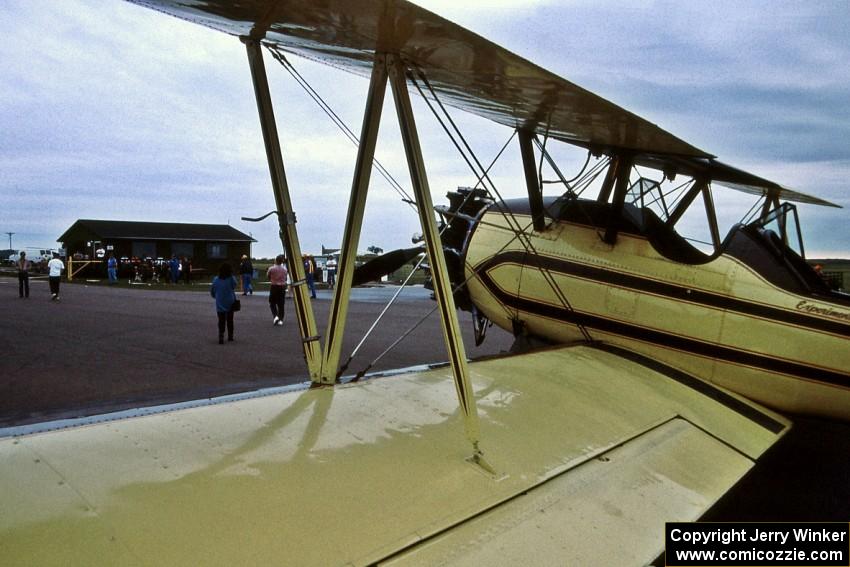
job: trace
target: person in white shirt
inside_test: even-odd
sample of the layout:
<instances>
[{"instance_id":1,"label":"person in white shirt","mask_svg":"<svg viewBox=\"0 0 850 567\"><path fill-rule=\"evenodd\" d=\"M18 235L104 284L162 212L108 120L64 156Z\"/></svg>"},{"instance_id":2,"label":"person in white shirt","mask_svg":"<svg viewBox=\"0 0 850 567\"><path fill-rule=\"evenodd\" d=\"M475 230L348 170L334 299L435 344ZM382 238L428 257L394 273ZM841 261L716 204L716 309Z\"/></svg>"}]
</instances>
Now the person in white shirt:
<instances>
[{"instance_id":1,"label":"person in white shirt","mask_svg":"<svg viewBox=\"0 0 850 567\"><path fill-rule=\"evenodd\" d=\"M51 300L58 301L59 299L59 288L62 271L65 269L64 263L58 258L53 258L48 262L50 291L52 295Z\"/></svg>"}]
</instances>

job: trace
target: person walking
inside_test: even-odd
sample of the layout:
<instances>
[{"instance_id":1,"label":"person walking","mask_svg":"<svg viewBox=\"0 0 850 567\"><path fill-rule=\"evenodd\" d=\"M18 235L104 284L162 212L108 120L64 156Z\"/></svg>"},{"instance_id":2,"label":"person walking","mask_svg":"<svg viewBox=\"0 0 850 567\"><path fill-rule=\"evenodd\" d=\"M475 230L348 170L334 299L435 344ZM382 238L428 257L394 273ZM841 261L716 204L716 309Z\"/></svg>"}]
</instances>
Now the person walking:
<instances>
[{"instance_id":1,"label":"person walking","mask_svg":"<svg viewBox=\"0 0 850 567\"><path fill-rule=\"evenodd\" d=\"M210 295L215 299L215 303L218 320L218 334L219 344L223 344L225 328L226 326L228 337L227 341L234 341L234 307L237 301L235 292L237 284L232 268L229 263L224 263L220 267L218 276L213 279L210 289Z\"/></svg>"},{"instance_id":2,"label":"person walking","mask_svg":"<svg viewBox=\"0 0 850 567\"><path fill-rule=\"evenodd\" d=\"M275 257L275 264L269 267L267 273L270 284L269 304L273 317L273 325L279 326L283 325L283 321L285 314L285 305L286 285L288 273L284 263L286 258L282 254Z\"/></svg>"},{"instance_id":3,"label":"person walking","mask_svg":"<svg viewBox=\"0 0 850 567\"><path fill-rule=\"evenodd\" d=\"M107 267L109 283L111 285L117 283L117 260L114 256L114 254L110 252L107 262Z\"/></svg>"},{"instance_id":4,"label":"person walking","mask_svg":"<svg viewBox=\"0 0 850 567\"><path fill-rule=\"evenodd\" d=\"M337 263L335 259L331 258L326 264L327 274L327 283L329 288L332 289L335 287L336 277Z\"/></svg>"},{"instance_id":5,"label":"person walking","mask_svg":"<svg viewBox=\"0 0 850 567\"><path fill-rule=\"evenodd\" d=\"M253 276L253 267L251 262L247 255L243 255L241 259L239 270L242 282L242 295L253 294L252 280Z\"/></svg>"},{"instance_id":6,"label":"person walking","mask_svg":"<svg viewBox=\"0 0 850 567\"><path fill-rule=\"evenodd\" d=\"M171 259L169 263L171 282L172 284L176 285L178 281L180 273L180 262L176 255L177 254L173 254Z\"/></svg>"},{"instance_id":7,"label":"person walking","mask_svg":"<svg viewBox=\"0 0 850 567\"><path fill-rule=\"evenodd\" d=\"M52 295L50 300L59 301L59 291L62 272L65 268L64 264L59 258L55 257L48 262L48 269L49 271L48 275L50 290Z\"/></svg>"},{"instance_id":8,"label":"person walking","mask_svg":"<svg viewBox=\"0 0 850 567\"><path fill-rule=\"evenodd\" d=\"M20 298L29 298L29 271L31 268L31 262L26 257L26 252L22 251L19 259L17 263L19 286L19 294Z\"/></svg>"},{"instance_id":9,"label":"person walking","mask_svg":"<svg viewBox=\"0 0 850 567\"><path fill-rule=\"evenodd\" d=\"M191 285L192 261L190 257L184 257L182 263L182 274L184 279L185 285Z\"/></svg>"},{"instance_id":10,"label":"person walking","mask_svg":"<svg viewBox=\"0 0 850 567\"><path fill-rule=\"evenodd\" d=\"M311 298L316 299L315 275L316 267L314 259L311 255L305 255L303 261L306 278L306 282L311 294Z\"/></svg>"}]
</instances>

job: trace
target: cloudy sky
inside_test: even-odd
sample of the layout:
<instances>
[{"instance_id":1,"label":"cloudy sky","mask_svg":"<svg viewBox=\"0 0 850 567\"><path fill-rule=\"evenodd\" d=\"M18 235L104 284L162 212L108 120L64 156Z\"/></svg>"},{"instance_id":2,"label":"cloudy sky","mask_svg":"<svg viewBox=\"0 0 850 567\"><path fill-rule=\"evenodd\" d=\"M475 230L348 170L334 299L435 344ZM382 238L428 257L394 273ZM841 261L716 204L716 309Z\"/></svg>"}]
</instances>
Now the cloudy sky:
<instances>
[{"instance_id":1,"label":"cloudy sky","mask_svg":"<svg viewBox=\"0 0 850 567\"><path fill-rule=\"evenodd\" d=\"M280 247L275 223L245 224L239 217L263 215L274 206L244 46L235 38L117 0L2 0L0 10L0 249L9 245L5 232L14 232L13 247L50 246L78 218L214 223L228 223L258 238L254 255L272 256ZM423 1L419 3L643 117L726 162L846 207L850 206L846 182L850 168L850 8L846 2L641 2L627 3L592 0ZM266 59L302 247L308 253L339 245L356 150L268 55ZM360 246L405 247L418 226L416 216L379 176L374 174ZM446 191L475 181L420 103L417 116L434 200L440 204ZM368 80L295 58L295 66L358 133ZM804 206L800 209L809 256L850 256L850 210ZM389 96L376 156L406 188L410 186ZM482 161L490 161L511 132L476 118L458 117ZM515 142L493 173L504 195L523 195L524 185ZM748 207L718 187L715 195L725 211L721 221L735 222ZM561 167L568 176L582 166L583 156L563 150Z\"/></svg>"}]
</instances>

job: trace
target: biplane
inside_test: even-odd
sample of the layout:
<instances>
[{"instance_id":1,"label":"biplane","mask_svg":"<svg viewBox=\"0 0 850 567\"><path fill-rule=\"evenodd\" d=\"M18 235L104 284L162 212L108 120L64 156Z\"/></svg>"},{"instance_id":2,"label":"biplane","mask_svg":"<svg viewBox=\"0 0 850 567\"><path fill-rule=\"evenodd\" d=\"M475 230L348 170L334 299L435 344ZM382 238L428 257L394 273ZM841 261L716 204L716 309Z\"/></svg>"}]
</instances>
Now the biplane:
<instances>
[{"instance_id":1,"label":"biplane","mask_svg":"<svg viewBox=\"0 0 850 567\"><path fill-rule=\"evenodd\" d=\"M283 244L292 270L295 311L310 385L289 392L0 440L0 543L4 564L61 564L514 565L645 565L662 552L664 522L696 520L733 486L792 425L778 410L848 418L850 300L824 284L806 263L793 202L830 204L729 166L656 126L453 23L403 0L246 1L138 0L137 4L230 34L247 49ZM354 262L387 86L395 104L449 364L360 380L340 380L342 342L351 287L356 280L389 270L420 253L419 248L398 252L357 271ZM262 50L278 58L301 56L370 77L330 319L320 334L311 307ZM488 183L486 168L478 166L479 186L451 191L448 206L434 207L410 98L414 88L439 107L469 111L517 132L528 198L504 201ZM471 310L479 342L491 322L512 331L521 342L545 341L547 346L492 359L469 361L459 331L457 308ZM757 219L733 227L721 241L711 191L715 185L730 186L761 198ZM548 143L566 143L588 151L587 179L601 179L597 198L582 197L583 180L565 180L547 148ZM700 197L711 236L711 251L698 248L677 233L677 224ZM563 194L544 198L540 173L544 160L563 182Z\"/></svg>"}]
</instances>

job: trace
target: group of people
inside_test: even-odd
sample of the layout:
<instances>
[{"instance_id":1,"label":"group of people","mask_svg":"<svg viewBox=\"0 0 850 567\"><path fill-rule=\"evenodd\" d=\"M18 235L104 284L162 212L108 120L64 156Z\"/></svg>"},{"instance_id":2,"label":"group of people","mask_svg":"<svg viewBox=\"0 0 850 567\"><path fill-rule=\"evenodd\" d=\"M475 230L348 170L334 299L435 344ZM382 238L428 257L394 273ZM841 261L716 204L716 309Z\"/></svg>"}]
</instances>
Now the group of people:
<instances>
[{"instance_id":1,"label":"group of people","mask_svg":"<svg viewBox=\"0 0 850 567\"><path fill-rule=\"evenodd\" d=\"M175 255L172 255L172 259L165 264L166 275L166 281L169 281L173 284L177 284L180 280L182 278L187 286L191 283L192 259L184 256L179 258Z\"/></svg>"},{"instance_id":2,"label":"group of people","mask_svg":"<svg viewBox=\"0 0 850 567\"><path fill-rule=\"evenodd\" d=\"M47 263L49 287L52 301L59 301L59 291L62 272L65 268L64 264L60 258L54 257ZM26 252L21 252L17 265L19 285L19 298L29 298L30 293L29 286L29 273L33 267L31 261L27 259Z\"/></svg>"},{"instance_id":3,"label":"group of people","mask_svg":"<svg viewBox=\"0 0 850 567\"><path fill-rule=\"evenodd\" d=\"M233 268L229 263L225 263L220 266L218 275L213 279L210 289L210 294L215 300L215 305L218 321L218 344L224 344L226 330L228 343L234 341L234 313L241 309L241 302L236 298L237 281L233 274ZM285 313L285 301L288 273L285 263L285 255L278 255L273 265L268 268L267 275L270 283L269 304L273 319L273 325L282 326ZM240 264L239 271L242 281L242 290L243 295L253 294L252 280L253 276L253 267L247 256L243 256Z\"/></svg>"},{"instance_id":4,"label":"group of people","mask_svg":"<svg viewBox=\"0 0 850 567\"><path fill-rule=\"evenodd\" d=\"M220 266L218 274L212 281L209 294L214 298L218 321L218 332L219 344L225 343L225 330L227 334L227 341L234 341L234 313L240 309L240 303L236 298L237 282L230 264L226 262ZM282 326L285 315L285 300L287 288L288 271L285 264L285 256L281 254L276 257L273 265L268 268L267 275L270 285L269 304L273 326ZM66 267L60 258L53 258L48 264L51 300L58 301L61 276ZM23 251L17 264L20 298L30 298L29 275L32 265ZM239 269L242 280L242 295L253 295L253 266L247 256L243 256ZM114 255L110 254L106 264L110 283L117 281L118 265ZM311 295L315 298L315 285L312 276L315 269L310 270L308 266L314 266L309 258L305 258L304 266ZM173 283L178 280L172 276L181 272L180 268L175 268L173 262L179 262L175 255L169 268Z\"/></svg>"},{"instance_id":5,"label":"group of people","mask_svg":"<svg viewBox=\"0 0 850 567\"><path fill-rule=\"evenodd\" d=\"M303 256L303 263L306 283L313 299L317 298L316 291L316 282L319 271L315 260L312 255L307 254ZM253 295L253 276L254 270L251 262L247 255L243 255L239 267L239 272L242 282L242 295ZM332 259L327 263L326 268L328 272L328 278L327 283L329 288L333 288L335 284L336 266L336 261Z\"/></svg>"},{"instance_id":6,"label":"group of people","mask_svg":"<svg viewBox=\"0 0 850 567\"><path fill-rule=\"evenodd\" d=\"M131 282L158 283L162 280L176 284L182 279L187 285L191 283L192 263L191 258L173 256L169 261L155 260L150 258L142 259L135 257L129 259L125 258L120 262L111 251L107 259L107 270L108 280L110 285L116 284L121 276L129 278Z\"/></svg>"}]
</instances>

